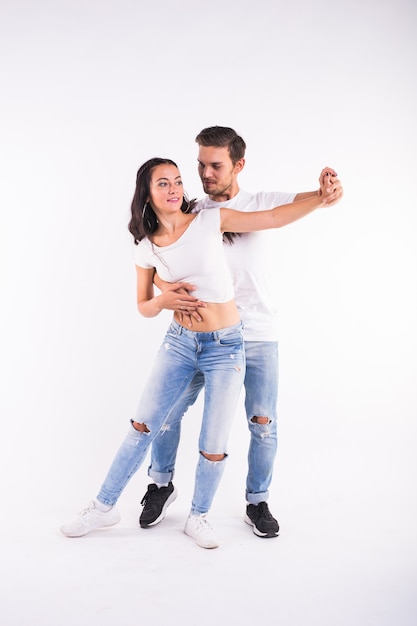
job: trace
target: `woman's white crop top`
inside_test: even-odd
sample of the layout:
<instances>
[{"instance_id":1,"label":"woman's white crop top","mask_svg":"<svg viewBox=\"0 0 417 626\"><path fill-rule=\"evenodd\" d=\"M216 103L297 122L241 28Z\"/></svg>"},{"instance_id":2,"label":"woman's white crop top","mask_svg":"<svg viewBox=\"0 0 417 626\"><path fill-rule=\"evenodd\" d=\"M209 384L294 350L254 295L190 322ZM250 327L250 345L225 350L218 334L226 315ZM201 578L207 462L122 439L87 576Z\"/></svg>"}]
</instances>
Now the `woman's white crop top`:
<instances>
[{"instance_id":1,"label":"woman's white crop top","mask_svg":"<svg viewBox=\"0 0 417 626\"><path fill-rule=\"evenodd\" d=\"M134 256L135 264L146 269L155 268L161 279L168 282L186 282L194 284L197 288L191 294L205 302L222 303L230 301L234 296L231 275L226 258L220 225L220 209L200 210L179 239L171 245L160 247L154 244L147 238L142 239L134 248Z\"/></svg>"}]
</instances>

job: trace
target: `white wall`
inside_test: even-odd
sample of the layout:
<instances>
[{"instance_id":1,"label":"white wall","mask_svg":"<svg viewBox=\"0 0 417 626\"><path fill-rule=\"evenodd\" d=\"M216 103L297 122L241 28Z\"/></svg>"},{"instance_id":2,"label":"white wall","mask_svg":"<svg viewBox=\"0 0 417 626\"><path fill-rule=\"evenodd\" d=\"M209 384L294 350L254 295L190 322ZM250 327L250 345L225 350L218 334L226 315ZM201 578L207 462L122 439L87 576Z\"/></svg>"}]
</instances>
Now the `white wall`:
<instances>
[{"instance_id":1,"label":"white wall","mask_svg":"<svg viewBox=\"0 0 417 626\"><path fill-rule=\"evenodd\" d=\"M153 155L169 156L179 163L189 195L200 195L194 138L200 128L216 124L233 126L247 141L247 163L240 182L244 189L302 191L316 188L318 174L325 164L336 168L346 190L339 206L321 211L276 234L277 295L281 324L281 451L272 496L290 508L295 493L307 500L343 491L371 527L390 509L392 525L405 531L415 522L416 350L416 121L416 8L412 0L291 1L165 1L0 0L1 126L0 130L2 431L3 501L53 508L58 502L72 510L94 494L125 430L170 314L151 321L140 318L135 309L135 280L127 225L137 166ZM238 418L230 447L234 451L219 497L242 508L247 440L244 422ZM184 427L178 478L190 491L196 458L195 427L200 415L195 411ZM148 480L143 468L123 497L134 503Z\"/></svg>"}]
</instances>

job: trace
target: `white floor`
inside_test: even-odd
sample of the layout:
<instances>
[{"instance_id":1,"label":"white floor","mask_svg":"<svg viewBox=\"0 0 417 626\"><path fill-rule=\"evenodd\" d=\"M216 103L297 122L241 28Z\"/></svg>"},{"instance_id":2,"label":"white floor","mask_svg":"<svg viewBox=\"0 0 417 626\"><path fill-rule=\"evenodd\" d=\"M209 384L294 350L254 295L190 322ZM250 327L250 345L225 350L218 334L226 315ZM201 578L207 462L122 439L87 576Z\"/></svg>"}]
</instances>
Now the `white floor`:
<instances>
[{"instance_id":1,"label":"white floor","mask_svg":"<svg viewBox=\"0 0 417 626\"><path fill-rule=\"evenodd\" d=\"M233 436L229 464L210 517L222 543L217 550L201 550L182 531L193 488L188 455L182 449L176 478L179 494L162 525L144 531L138 527L139 500L147 486L146 471L137 472L118 503L123 519L116 528L99 531L80 539L67 539L60 534L59 525L78 508L88 503L79 495L90 493L95 476L80 480L85 463L79 458L80 472L64 480L48 476L40 501L31 486L39 483L39 477L26 475L26 489L15 495L3 520L1 571L1 626L86 626L90 624L107 626L181 624L188 626L234 621L241 626L268 623L284 626L415 626L417 617L416 559L414 478L408 473L413 447L398 431L403 447L401 456L390 433L382 431L373 450L368 447L374 436L372 425L350 426L329 444L321 445L309 431L302 434L284 425L280 461L270 498L271 510L279 517L281 532L277 539L258 539L243 521L244 503L239 482L244 480L244 461L240 465L233 450L242 443L238 426ZM395 465L386 461L389 448L395 456Z\"/></svg>"},{"instance_id":2,"label":"white floor","mask_svg":"<svg viewBox=\"0 0 417 626\"><path fill-rule=\"evenodd\" d=\"M79 540L67 540L57 530L58 519L27 519L27 523L5 538L2 560L2 625L7 626L37 625L42 626L102 624L123 626L131 623L205 625L219 620L234 619L237 623L246 625L268 621L286 626L317 624L400 626L416 625L416 581L403 529L370 527L359 516L333 524L329 517L331 507L326 505L314 511L293 511L294 517L286 519L279 539L262 540L255 537L238 514L213 515L212 520L221 538L221 548L211 551L198 548L181 530L187 509L179 502L174 504L164 524L151 530L139 530L136 524L136 510L123 508L124 519L117 528L97 532Z\"/></svg>"}]
</instances>

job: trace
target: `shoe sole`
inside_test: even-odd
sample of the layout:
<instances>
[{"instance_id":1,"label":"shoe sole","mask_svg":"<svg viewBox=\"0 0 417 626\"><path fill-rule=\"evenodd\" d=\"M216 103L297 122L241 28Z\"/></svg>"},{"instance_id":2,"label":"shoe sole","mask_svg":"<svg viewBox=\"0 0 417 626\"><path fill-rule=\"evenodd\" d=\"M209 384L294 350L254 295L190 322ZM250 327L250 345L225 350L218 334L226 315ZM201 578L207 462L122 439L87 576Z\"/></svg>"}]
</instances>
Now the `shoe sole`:
<instances>
[{"instance_id":1,"label":"shoe sole","mask_svg":"<svg viewBox=\"0 0 417 626\"><path fill-rule=\"evenodd\" d=\"M166 511L168 507L177 497L177 490L175 487L174 490L165 503L159 516L155 521L148 523L140 521L140 527L142 528L146 528L154 526L162 522L166 515Z\"/></svg>"},{"instance_id":2,"label":"shoe sole","mask_svg":"<svg viewBox=\"0 0 417 626\"><path fill-rule=\"evenodd\" d=\"M75 532L65 532L64 527L61 527L60 530L63 535L69 538L77 538L85 536L90 533L94 531L102 529L109 528L116 525L120 522L121 518L119 515L118 519L114 519L114 521L89 529L83 531Z\"/></svg>"},{"instance_id":3,"label":"shoe sole","mask_svg":"<svg viewBox=\"0 0 417 626\"><path fill-rule=\"evenodd\" d=\"M220 544L218 543L210 545L204 545L203 543L199 542L197 537L193 534L189 533L186 529L184 529L184 533L195 541L198 546L203 548L206 549L213 549L218 548Z\"/></svg>"},{"instance_id":4,"label":"shoe sole","mask_svg":"<svg viewBox=\"0 0 417 626\"><path fill-rule=\"evenodd\" d=\"M248 515L245 515L244 520L246 523L252 527L252 530L255 535L261 538L271 538L278 537L279 535L279 530L275 532L273 531L268 532L264 533L259 530L256 526L254 522L252 521Z\"/></svg>"}]
</instances>

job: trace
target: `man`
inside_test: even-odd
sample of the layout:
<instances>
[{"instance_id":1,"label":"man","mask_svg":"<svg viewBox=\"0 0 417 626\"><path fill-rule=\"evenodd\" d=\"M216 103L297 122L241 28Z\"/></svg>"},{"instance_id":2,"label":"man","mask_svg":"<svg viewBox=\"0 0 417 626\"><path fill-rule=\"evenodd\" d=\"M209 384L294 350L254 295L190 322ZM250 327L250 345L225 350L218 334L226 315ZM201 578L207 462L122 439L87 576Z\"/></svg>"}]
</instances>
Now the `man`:
<instances>
[{"instance_id":1,"label":"man","mask_svg":"<svg viewBox=\"0 0 417 626\"><path fill-rule=\"evenodd\" d=\"M275 312L271 297L270 256L265 231L239 235L225 234L225 245L232 274L236 301L243 324L246 356L245 395L245 406L250 436L246 485L246 513L244 518L257 536L271 538L279 535L279 524L270 511L267 503L277 449L278 344ZM232 128L214 126L202 130L195 139L198 145L198 172L207 196L198 203L196 210L225 207L243 211L265 210L316 195L330 193L334 185L340 185L334 170L327 168L321 173L319 190L296 194L273 192L248 193L239 189L238 176L245 164L245 142ZM205 381L198 374L180 401L173 409L152 446L151 461L148 473L153 480L141 502L143 508L140 518L140 525L143 529L157 524L164 519L167 507L176 498L177 492L172 482L179 439L182 416L196 399ZM190 314L190 320L199 318L199 312L185 301L180 311Z\"/></svg>"}]
</instances>

